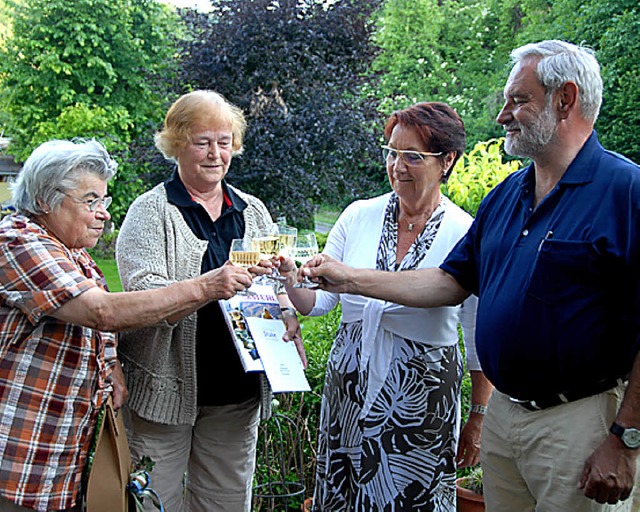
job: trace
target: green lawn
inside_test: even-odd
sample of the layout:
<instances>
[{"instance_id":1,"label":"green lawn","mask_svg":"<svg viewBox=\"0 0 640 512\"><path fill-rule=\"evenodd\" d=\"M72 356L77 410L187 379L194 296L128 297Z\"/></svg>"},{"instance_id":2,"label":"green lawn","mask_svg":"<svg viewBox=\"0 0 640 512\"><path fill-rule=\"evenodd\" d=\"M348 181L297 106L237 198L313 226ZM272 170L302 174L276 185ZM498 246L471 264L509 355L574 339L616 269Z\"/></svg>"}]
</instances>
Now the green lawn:
<instances>
[{"instance_id":1,"label":"green lawn","mask_svg":"<svg viewBox=\"0 0 640 512\"><path fill-rule=\"evenodd\" d=\"M122 291L122 287L120 281L116 263L114 259L100 259L96 258L95 260L98 266L104 274L109 287L110 291L115 292Z\"/></svg>"},{"instance_id":2,"label":"green lawn","mask_svg":"<svg viewBox=\"0 0 640 512\"><path fill-rule=\"evenodd\" d=\"M314 215L316 222L325 223L333 225L339 217L341 210L336 210L335 208L326 206L320 206Z\"/></svg>"}]
</instances>

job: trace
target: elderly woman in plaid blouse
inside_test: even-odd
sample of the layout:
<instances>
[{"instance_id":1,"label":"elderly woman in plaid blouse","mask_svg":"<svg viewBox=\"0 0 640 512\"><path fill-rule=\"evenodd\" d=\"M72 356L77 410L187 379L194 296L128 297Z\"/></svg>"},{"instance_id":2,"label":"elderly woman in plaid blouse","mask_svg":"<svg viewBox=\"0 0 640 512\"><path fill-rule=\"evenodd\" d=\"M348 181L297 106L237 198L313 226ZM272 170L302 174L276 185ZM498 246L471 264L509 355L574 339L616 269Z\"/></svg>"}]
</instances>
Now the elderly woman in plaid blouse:
<instances>
[{"instance_id":1,"label":"elderly woman in plaid blouse","mask_svg":"<svg viewBox=\"0 0 640 512\"><path fill-rule=\"evenodd\" d=\"M127 399L121 369L116 357L116 332L156 323L165 319L175 322L212 300L227 299L251 284L251 276L246 270L229 265L162 289L137 292L109 293L103 275L85 249L95 246L110 216L107 210L112 200L106 194L108 181L115 174L117 166L102 145L94 140L82 141L50 141L37 148L27 160L13 188L13 203L18 212L3 219L0 228L0 511L39 510L81 510L82 478L98 411L110 393L117 408Z\"/></svg>"}]
</instances>

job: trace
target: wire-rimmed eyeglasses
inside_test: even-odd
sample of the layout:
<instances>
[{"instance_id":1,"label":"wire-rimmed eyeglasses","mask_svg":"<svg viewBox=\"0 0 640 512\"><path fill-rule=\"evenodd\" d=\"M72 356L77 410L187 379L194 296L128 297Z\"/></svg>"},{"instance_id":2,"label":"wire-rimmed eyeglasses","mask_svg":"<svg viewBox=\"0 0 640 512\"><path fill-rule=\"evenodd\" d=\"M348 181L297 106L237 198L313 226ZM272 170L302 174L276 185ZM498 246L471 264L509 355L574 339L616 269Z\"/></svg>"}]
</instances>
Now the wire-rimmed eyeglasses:
<instances>
[{"instance_id":1,"label":"wire-rimmed eyeglasses","mask_svg":"<svg viewBox=\"0 0 640 512\"><path fill-rule=\"evenodd\" d=\"M78 203L84 204L88 207L91 212L95 212L99 207L105 208L103 209L107 211L112 202L112 197L106 196L103 198L88 199L84 199L78 198L62 190L58 189L62 194L72 199Z\"/></svg>"},{"instance_id":2,"label":"wire-rimmed eyeglasses","mask_svg":"<svg viewBox=\"0 0 640 512\"><path fill-rule=\"evenodd\" d=\"M441 156L443 152L434 153L430 152L421 152L410 150L400 150L386 146L382 146L382 152L384 160L389 164L395 164L399 156L402 158L406 165L411 166L416 166L421 164L425 159L425 157L434 157Z\"/></svg>"}]
</instances>

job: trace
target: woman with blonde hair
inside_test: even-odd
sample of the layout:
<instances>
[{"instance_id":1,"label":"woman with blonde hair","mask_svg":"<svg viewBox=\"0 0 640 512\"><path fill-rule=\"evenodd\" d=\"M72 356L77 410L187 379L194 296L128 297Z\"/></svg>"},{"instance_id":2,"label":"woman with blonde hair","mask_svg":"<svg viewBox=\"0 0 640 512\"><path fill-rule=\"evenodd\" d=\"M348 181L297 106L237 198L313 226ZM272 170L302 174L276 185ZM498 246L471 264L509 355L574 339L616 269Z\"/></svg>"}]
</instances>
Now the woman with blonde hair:
<instances>
[{"instance_id":1,"label":"woman with blonde hair","mask_svg":"<svg viewBox=\"0 0 640 512\"><path fill-rule=\"evenodd\" d=\"M147 455L155 461L152 478L167 510L249 512L259 419L269 416L271 393L263 374L244 372L218 303L214 301L175 323L170 322L126 333L120 341L120 354L129 391L130 443L133 460ZM241 151L246 124L242 111L216 92L199 90L181 96L168 110L163 128L156 136L156 144L166 158L177 163L177 168L169 179L137 198L130 207L119 233L116 253L122 284L128 291L160 288L222 266L227 260L232 239L255 236L273 220L262 201L233 187L225 180L233 157ZM286 320L289 336L301 347L299 326L296 315L287 310ZM290 307L286 294L279 294L281 305Z\"/></svg>"}]
</instances>

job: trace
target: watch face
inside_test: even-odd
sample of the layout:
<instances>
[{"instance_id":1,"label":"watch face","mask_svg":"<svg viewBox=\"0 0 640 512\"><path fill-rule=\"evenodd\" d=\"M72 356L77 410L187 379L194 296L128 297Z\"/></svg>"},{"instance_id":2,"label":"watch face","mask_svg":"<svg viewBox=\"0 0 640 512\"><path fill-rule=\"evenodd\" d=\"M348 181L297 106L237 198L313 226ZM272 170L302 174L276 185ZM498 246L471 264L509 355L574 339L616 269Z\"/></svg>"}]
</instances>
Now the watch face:
<instances>
[{"instance_id":1,"label":"watch face","mask_svg":"<svg viewBox=\"0 0 640 512\"><path fill-rule=\"evenodd\" d=\"M621 438L625 445L630 448L635 449L640 448L640 430L633 428L627 428L622 435Z\"/></svg>"}]
</instances>

